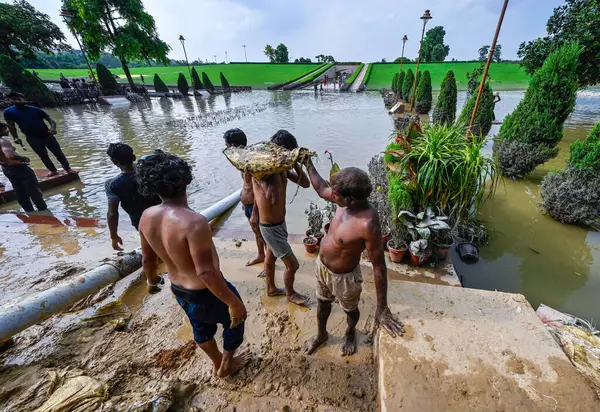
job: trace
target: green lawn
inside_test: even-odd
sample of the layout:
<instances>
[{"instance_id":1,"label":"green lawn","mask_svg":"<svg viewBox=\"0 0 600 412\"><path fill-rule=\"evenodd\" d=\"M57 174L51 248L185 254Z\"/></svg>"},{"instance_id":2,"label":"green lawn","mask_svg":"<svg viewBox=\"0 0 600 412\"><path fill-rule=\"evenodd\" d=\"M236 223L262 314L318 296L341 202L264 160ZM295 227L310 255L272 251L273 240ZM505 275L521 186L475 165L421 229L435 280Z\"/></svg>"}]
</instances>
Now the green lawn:
<instances>
[{"instance_id":1,"label":"green lawn","mask_svg":"<svg viewBox=\"0 0 600 412\"><path fill-rule=\"evenodd\" d=\"M523 70L518 63L492 63L490 70L491 85L493 89L499 90L514 89L526 89L530 78ZM448 70L454 70L458 88L464 90L467 88L467 82L466 73L469 73L480 64L476 62L459 63L447 62L441 63L422 63L419 70L429 70L431 74L433 89L440 89L441 83ZM383 88L390 88L394 73L399 72L399 64L374 63L372 70L366 85L367 89L376 90ZM415 72L416 63L402 65L405 72L409 67Z\"/></svg>"},{"instance_id":2,"label":"green lawn","mask_svg":"<svg viewBox=\"0 0 600 412\"><path fill-rule=\"evenodd\" d=\"M200 76L204 70L214 85L221 85L219 72L224 74L231 86L250 86L254 88L265 88L273 84L285 82L309 73L321 65L319 64L271 64L267 63L247 64L234 64L203 65L195 66ZM186 66L180 66L174 67L165 66L159 67L130 68L135 81L139 82L139 75L144 74L146 84L153 85L153 77L156 72L167 85L176 86L178 74L183 73L188 77L188 71ZM43 80L57 80L61 72L67 77L87 77L87 69L38 69L37 71ZM119 82L127 82L122 69L110 69L112 73L120 76Z\"/></svg>"}]
</instances>

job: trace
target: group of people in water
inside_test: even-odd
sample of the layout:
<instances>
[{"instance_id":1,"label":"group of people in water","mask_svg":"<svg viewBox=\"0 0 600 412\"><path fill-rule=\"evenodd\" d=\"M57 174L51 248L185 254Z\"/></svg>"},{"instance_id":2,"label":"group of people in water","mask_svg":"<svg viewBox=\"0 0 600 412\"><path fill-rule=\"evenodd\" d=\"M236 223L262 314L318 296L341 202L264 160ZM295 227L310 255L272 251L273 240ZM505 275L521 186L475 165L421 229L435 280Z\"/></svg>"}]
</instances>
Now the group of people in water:
<instances>
[{"instance_id":1,"label":"group of people in water","mask_svg":"<svg viewBox=\"0 0 600 412\"><path fill-rule=\"evenodd\" d=\"M111 143L106 154L121 171L118 176L107 181L105 187L108 203L107 219L112 245L115 250L122 250L123 242L118 233L119 206L127 213L140 236L144 271L149 293L159 293L166 280L158 273L159 258L166 265L171 291L186 314L193 329L194 339L212 361L214 375L221 377L232 375L242 369L247 360L247 355L235 356L236 350L242 345L247 311L239 292L222 274L209 222L188 206L186 190L193 178L191 166L180 157L158 150L137 160L133 149L125 143ZM347 326L340 350L343 357L356 353L356 326L360 317L359 305L363 281L360 265L361 255L365 249L373 266L376 297L375 323L394 337L404 332L402 323L391 313L387 301L387 273L380 224L376 210L369 204L368 198L373 188L366 172L354 167L344 168L332 176L330 183L322 178L312 162L303 164L297 163L289 171L271 175L264 181L257 180L249 174L243 174L241 200L245 214L256 237L258 253L247 265L263 264L268 297L285 296L292 304L306 306L310 299L297 291L294 279L300 265L289 242L286 221L286 192L288 180L306 189L312 186L320 197L338 206L328 232L323 239L316 263L318 333L304 344L305 352L311 355L328 340L327 322L336 299L346 314ZM68 173L73 173L55 138L56 124L43 110L20 104L20 97L15 95L15 108L4 112L8 125L0 124L0 165L13 185L20 204L28 212L33 210L31 200L40 211L46 208L35 175L28 165L29 159L18 154L12 144L5 138L9 129L18 144L17 124L52 175L57 171L48 157L46 149L50 149ZM287 130L280 130L271 137L271 142L289 150L299 147L296 138ZM223 135L226 147L247 147L247 137L240 129L230 129ZM283 277L284 289L278 288L275 279L275 264L278 258L286 265ZM219 324L223 326L223 350L219 349L214 338ZM41 143L33 139L50 139Z\"/></svg>"}]
</instances>

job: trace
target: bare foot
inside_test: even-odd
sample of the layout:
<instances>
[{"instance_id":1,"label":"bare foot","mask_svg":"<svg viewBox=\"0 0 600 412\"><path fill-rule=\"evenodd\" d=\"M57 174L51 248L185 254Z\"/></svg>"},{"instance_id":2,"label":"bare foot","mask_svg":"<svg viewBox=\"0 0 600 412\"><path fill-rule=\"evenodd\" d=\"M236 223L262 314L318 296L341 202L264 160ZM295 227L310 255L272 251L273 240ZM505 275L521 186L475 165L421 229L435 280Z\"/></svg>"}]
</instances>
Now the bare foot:
<instances>
[{"instance_id":1,"label":"bare foot","mask_svg":"<svg viewBox=\"0 0 600 412\"><path fill-rule=\"evenodd\" d=\"M282 296L286 294L286 293L285 289L276 288L273 290L269 290L268 289L267 294L269 297L273 297Z\"/></svg>"},{"instance_id":2,"label":"bare foot","mask_svg":"<svg viewBox=\"0 0 600 412\"><path fill-rule=\"evenodd\" d=\"M80 172L70 169L69 170L65 170L66 173L69 174L77 174Z\"/></svg>"},{"instance_id":3,"label":"bare foot","mask_svg":"<svg viewBox=\"0 0 600 412\"><path fill-rule=\"evenodd\" d=\"M300 294L296 292L292 293L294 294L288 295L287 294L287 298L290 302L300 306L307 306L308 301L308 297Z\"/></svg>"},{"instance_id":4,"label":"bare foot","mask_svg":"<svg viewBox=\"0 0 600 412\"><path fill-rule=\"evenodd\" d=\"M329 336L327 332L324 333L326 334L321 335L317 335L307 341L304 346L305 352L308 356L312 354L321 346L328 340L328 336Z\"/></svg>"},{"instance_id":5,"label":"bare foot","mask_svg":"<svg viewBox=\"0 0 600 412\"><path fill-rule=\"evenodd\" d=\"M217 373L218 377L222 378L235 375L236 374L243 369L246 364L251 360L252 355L250 352L246 352L240 355L233 358L229 365L222 364L221 367Z\"/></svg>"},{"instance_id":6,"label":"bare foot","mask_svg":"<svg viewBox=\"0 0 600 412\"><path fill-rule=\"evenodd\" d=\"M353 355L356 351L356 343L355 328L351 332L346 334L343 339L340 347L340 351L342 356L348 356Z\"/></svg>"},{"instance_id":7,"label":"bare foot","mask_svg":"<svg viewBox=\"0 0 600 412\"><path fill-rule=\"evenodd\" d=\"M264 270L262 270L258 275L257 277L260 278L265 278L266 276L266 274Z\"/></svg>"},{"instance_id":8,"label":"bare foot","mask_svg":"<svg viewBox=\"0 0 600 412\"><path fill-rule=\"evenodd\" d=\"M257 256L255 259L251 260L246 263L246 266L252 266L257 264L260 263L264 262L265 258L265 256Z\"/></svg>"},{"instance_id":9,"label":"bare foot","mask_svg":"<svg viewBox=\"0 0 600 412\"><path fill-rule=\"evenodd\" d=\"M45 176L48 177L53 177L58 175L58 172L56 171L52 171L54 172L50 172Z\"/></svg>"}]
</instances>

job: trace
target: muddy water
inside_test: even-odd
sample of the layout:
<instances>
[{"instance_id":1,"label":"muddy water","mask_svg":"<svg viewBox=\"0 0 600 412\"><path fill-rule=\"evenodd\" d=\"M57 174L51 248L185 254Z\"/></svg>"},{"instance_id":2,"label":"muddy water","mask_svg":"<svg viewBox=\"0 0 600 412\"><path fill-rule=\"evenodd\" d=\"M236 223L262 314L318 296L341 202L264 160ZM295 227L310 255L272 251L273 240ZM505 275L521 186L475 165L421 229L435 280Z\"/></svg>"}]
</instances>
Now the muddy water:
<instances>
[{"instance_id":1,"label":"muddy water","mask_svg":"<svg viewBox=\"0 0 600 412\"><path fill-rule=\"evenodd\" d=\"M104 181L118 173L104 153L109 142L129 143L140 157L158 148L181 155L193 165L195 179L190 190L190 204L199 211L240 187L239 173L222 157L222 132L232 127L243 128L251 143L267 139L279 128L286 128L296 135L300 143L322 154L325 149L333 152L335 161L342 166L356 166L365 168L370 158L384 147L393 127L378 93L348 94L326 93L316 97L312 92L272 93L261 91L206 99L160 100L117 107L81 106L48 111L58 124L59 139L74 168L81 171L81 183L50 191L48 203L54 215L61 221L84 217L103 220L106 212ZM492 231L492 241L483 250L480 264L470 267L457 266L465 286L524 293L534 306L544 303L580 316L600 318L600 308L593 299L600 293L600 234L555 222L537 209L539 182L548 170L562 167L568 146L574 140L583 138L600 116L600 90L580 93L575 113L568 121L559 157L538 170L525 181L504 180L495 198L484 207L480 216ZM0 224L0 257L11 262L11 270L5 271L0 279L0 290L13 297L24 292L30 287L20 279L34 277L40 272L29 264L41 258L45 265L57 257L92 254L89 249L101 242L105 251L105 228L77 230L63 226L53 229L24 229L12 223L7 225ZM276 103L262 113L206 128L167 125L170 121L241 106L270 102ZM288 207L290 233L299 234L305 230L304 211L309 201L317 199L312 190L300 190L297 197ZM512 111L522 97L523 92L503 92L495 113L499 120ZM240 208L236 208L221 224L227 231L247 230L248 226ZM126 216L121 214L121 231L135 239ZM322 156L318 168L326 174L329 168L329 161ZM288 200L294 196L296 189L289 187ZM23 264L29 265L26 271L16 269ZM41 167L40 161L34 158L34 166ZM2 210L15 208L14 203ZM465 101L461 94L459 104ZM33 244L43 245L32 249Z\"/></svg>"}]
</instances>

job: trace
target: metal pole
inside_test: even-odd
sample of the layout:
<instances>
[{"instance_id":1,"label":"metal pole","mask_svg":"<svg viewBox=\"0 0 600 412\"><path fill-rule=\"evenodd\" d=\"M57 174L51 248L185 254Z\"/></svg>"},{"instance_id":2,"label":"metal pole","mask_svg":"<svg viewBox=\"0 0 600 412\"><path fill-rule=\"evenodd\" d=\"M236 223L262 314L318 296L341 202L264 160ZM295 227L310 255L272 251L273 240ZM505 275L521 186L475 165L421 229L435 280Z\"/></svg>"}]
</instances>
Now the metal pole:
<instances>
[{"instance_id":1,"label":"metal pole","mask_svg":"<svg viewBox=\"0 0 600 412\"><path fill-rule=\"evenodd\" d=\"M215 63L217 63L217 57L218 56L214 55Z\"/></svg>"},{"instance_id":2,"label":"metal pole","mask_svg":"<svg viewBox=\"0 0 600 412\"><path fill-rule=\"evenodd\" d=\"M186 61L190 78L190 81L193 85L193 80L191 75L191 71L188 58L187 55L185 47L183 40L181 43L182 43L183 48Z\"/></svg>"},{"instance_id":3,"label":"metal pole","mask_svg":"<svg viewBox=\"0 0 600 412\"><path fill-rule=\"evenodd\" d=\"M246 45L243 45L245 56L245 60L247 64L248 61L246 51Z\"/></svg>"},{"instance_id":4,"label":"metal pole","mask_svg":"<svg viewBox=\"0 0 600 412\"><path fill-rule=\"evenodd\" d=\"M403 61L405 46L405 42L407 41L403 40L403 46L401 59L399 72L402 72Z\"/></svg>"},{"instance_id":5,"label":"metal pole","mask_svg":"<svg viewBox=\"0 0 600 412\"><path fill-rule=\"evenodd\" d=\"M87 65L91 75L94 82L97 82L94 72L89 61L86 53L78 37L76 32L71 27L67 21L63 16L65 23L72 33L77 42L79 46L85 61Z\"/></svg>"},{"instance_id":6,"label":"metal pole","mask_svg":"<svg viewBox=\"0 0 600 412\"><path fill-rule=\"evenodd\" d=\"M416 68L415 78L413 87L411 99L410 112L414 111L413 110L415 101L417 84L419 69L421 56L422 46L424 38L426 23L427 25L427 20L424 20L423 28L418 57Z\"/></svg>"},{"instance_id":7,"label":"metal pole","mask_svg":"<svg viewBox=\"0 0 600 412\"><path fill-rule=\"evenodd\" d=\"M226 57L225 62L228 63L228 58L227 51L225 51L225 59Z\"/></svg>"},{"instance_id":8,"label":"metal pole","mask_svg":"<svg viewBox=\"0 0 600 412\"><path fill-rule=\"evenodd\" d=\"M472 128L474 124L484 87L492 60L496 45L503 22L505 14L508 4L509 0L505 0L499 19L497 27L493 41L490 49L488 58L479 89L476 101L470 122L469 127L467 130L467 138L470 138Z\"/></svg>"}]
</instances>

